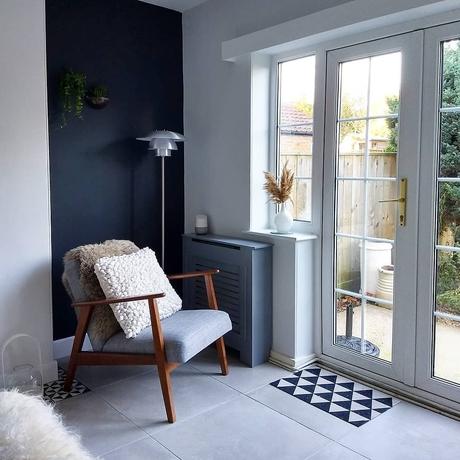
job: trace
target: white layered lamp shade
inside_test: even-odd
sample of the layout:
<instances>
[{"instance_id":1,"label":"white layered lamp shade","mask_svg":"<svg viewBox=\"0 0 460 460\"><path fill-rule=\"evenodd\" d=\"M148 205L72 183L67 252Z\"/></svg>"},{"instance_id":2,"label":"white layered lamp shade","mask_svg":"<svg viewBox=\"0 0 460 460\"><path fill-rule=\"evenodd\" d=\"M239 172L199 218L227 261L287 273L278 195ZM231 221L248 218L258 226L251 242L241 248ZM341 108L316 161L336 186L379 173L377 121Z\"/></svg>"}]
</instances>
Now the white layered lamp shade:
<instances>
[{"instance_id":1,"label":"white layered lamp shade","mask_svg":"<svg viewBox=\"0 0 460 460\"><path fill-rule=\"evenodd\" d=\"M149 142L148 150L153 150L157 156L162 157L171 156L171 150L177 150L177 146L176 142L182 142L185 140L184 136L178 133L166 130L155 130L147 136L139 138L137 140Z\"/></svg>"}]
</instances>

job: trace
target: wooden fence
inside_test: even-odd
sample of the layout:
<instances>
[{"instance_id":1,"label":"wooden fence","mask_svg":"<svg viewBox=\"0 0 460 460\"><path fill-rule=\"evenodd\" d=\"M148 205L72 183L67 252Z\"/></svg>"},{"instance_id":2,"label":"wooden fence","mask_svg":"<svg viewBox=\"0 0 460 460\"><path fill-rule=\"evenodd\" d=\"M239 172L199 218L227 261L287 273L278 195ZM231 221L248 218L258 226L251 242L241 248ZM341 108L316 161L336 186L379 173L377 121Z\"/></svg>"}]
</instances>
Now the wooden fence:
<instances>
[{"instance_id":1,"label":"wooden fence","mask_svg":"<svg viewBox=\"0 0 460 460\"><path fill-rule=\"evenodd\" d=\"M373 237L394 239L398 207L393 203L380 203L378 201L397 197L397 181L376 180L367 182L367 235ZM364 182L356 180L337 180L337 231L346 234L362 235L364 222L364 207L365 197ZM360 285L360 255L359 240L347 238L339 238L337 244L337 282L344 287L355 290ZM368 163L368 177L396 177L396 155L370 152ZM307 180L298 180L294 189L293 197L294 205L293 213L296 218L303 218L311 216L311 182ZM363 177L365 165L364 154L341 154L339 158L337 168L337 177ZM311 177L312 173L312 155L285 155L282 162L289 161L289 167L294 170L296 176Z\"/></svg>"}]
</instances>

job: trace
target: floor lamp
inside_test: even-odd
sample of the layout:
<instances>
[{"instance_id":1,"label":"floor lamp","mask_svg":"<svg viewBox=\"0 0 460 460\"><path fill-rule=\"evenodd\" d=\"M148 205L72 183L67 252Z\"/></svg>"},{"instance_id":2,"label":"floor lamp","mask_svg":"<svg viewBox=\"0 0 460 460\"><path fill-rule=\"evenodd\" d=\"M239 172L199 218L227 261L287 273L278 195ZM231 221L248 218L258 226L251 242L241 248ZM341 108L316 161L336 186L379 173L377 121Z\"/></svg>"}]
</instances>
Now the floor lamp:
<instances>
[{"instance_id":1,"label":"floor lamp","mask_svg":"<svg viewBox=\"0 0 460 460\"><path fill-rule=\"evenodd\" d=\"M162 247L161 254L161 265L164 270L165 242L165 167L164 163L165 157L170 157L173 150L178 150L176 142L183 142L185 139L183 135L171 131L163 130L155 130L147 136L139 138L137 140L150 142L148 149L154 151L156 156L161 158L161 184L162 192L161 197L162 219L161 218L162 226L162 230L161 243Z\"/></svg>"}]
</instances>

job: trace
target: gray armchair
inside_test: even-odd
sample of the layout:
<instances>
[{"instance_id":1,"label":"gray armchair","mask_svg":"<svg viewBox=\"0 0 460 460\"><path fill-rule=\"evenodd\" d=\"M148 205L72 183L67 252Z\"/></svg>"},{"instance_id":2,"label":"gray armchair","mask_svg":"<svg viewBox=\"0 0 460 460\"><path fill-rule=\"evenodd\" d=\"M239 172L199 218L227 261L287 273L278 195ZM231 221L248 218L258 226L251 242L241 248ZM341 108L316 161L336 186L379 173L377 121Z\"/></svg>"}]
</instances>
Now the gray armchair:
<instances>
[{"instance_id":1,"label":"gray armchair","mask_svg":"<svg viewBox=\"0 0 460 460\"><path fill-rule=\"evenodd\" d=\"M192 273L169 276L169 280L178 280L195 277L204 277L208 300L209 310L181 310L160 322L156 299L164 296L164 293L149 293L139 296L127 298L92 300L82 284L83 271L78 260L74 258L64 258L64 267L63 282L72 300L78 319L74 341L65 384L65 389L69 391L78 365L157 365L168 421L172 424L176 419L171 386L170 373L179 365L186 362L212 343L216 343L222 375L228 375L228 368L223 335L232 329L232 325L228 314L218 310L212 277L218 270L201 271ZM151 319L151 327L145 329L135 338L127 339L116 321L109 304L125 302L144 299L148 302ZM90 339L93 351L81 351L86 332Z\"/></svg>"}]
</instances>

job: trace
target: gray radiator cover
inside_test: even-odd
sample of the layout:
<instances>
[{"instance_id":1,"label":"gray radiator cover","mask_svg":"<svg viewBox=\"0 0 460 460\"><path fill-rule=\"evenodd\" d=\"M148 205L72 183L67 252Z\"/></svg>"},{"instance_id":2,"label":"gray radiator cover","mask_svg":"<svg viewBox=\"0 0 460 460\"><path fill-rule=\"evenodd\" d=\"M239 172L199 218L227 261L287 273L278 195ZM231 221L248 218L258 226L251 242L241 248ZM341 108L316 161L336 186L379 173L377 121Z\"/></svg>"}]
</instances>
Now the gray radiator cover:
<instances>
[{"instance_id":1,"label":"gray radiator cover","mask_svg":"<svg viewBox=\"0 0 460 460\"><path fill-rule=\"evenodd\" d=\"M225 335L226 344L240 352L240 361L252 366L267 362L272 344L272 245L270 244L224 236L185 234L183 238L183 272L216 268L221 271L213 277L219 309L229 313L233 326L233 330ZM203 278L197 278L184 282L183 300L184 308L207 308L207 299Z\"/></svg>"}]
</instances>

